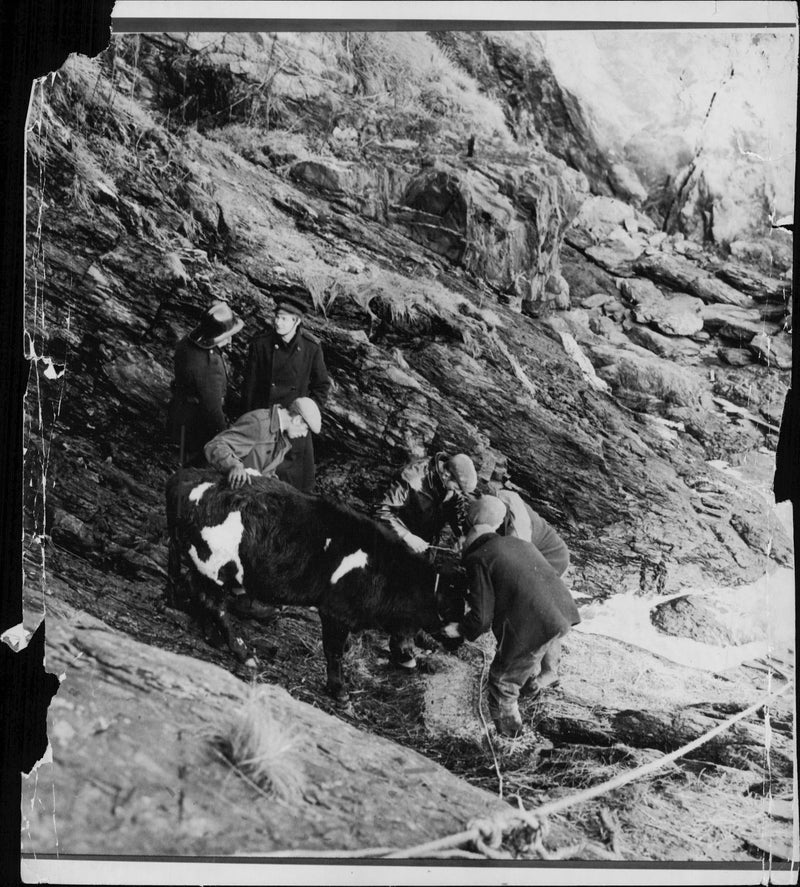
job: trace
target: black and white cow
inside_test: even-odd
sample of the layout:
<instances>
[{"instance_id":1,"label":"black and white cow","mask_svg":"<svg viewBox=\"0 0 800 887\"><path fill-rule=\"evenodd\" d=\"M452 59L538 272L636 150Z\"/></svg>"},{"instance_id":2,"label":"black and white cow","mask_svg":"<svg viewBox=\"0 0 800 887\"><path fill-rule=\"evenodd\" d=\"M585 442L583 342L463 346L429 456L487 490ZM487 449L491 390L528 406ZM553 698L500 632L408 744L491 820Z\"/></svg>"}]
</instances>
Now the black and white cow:
<instances>
[{"instance_id":1,"label":"black and white cow","mask_svg":"<svg viewBox=\"0 0 800 887\"><path fill-rule=\"evenodd\" d=\"M318 607L321 624L323 647L327 665L327 689L339 702L347 699L341 660L349 633L374 627L389 632L425 630L434 633L464 614L463 584L454 572L440 573L424 556L413 553L384 526L352 510L316 496L304 494L277 480L251 476L251 484L234 491L227 486L223 475L211 470L185 469L175 473L167 482L167 513L173 569L178 557L187 568L191 595L201 618L216 626L235 655L242 661L247 657L247 646L234 632L224 604L227 591L238 583L255 599L268 603Z\"/></svg>"}]
</instances>

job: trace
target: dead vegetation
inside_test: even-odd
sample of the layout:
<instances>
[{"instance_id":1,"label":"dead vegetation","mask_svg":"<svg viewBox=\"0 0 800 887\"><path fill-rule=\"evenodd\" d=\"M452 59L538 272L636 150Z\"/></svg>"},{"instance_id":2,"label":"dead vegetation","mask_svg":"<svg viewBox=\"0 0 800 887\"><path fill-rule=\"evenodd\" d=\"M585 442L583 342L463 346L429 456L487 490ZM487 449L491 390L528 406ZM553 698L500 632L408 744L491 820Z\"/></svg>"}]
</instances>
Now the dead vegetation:
<instances>
[{"instance_id":1,"label":"dead vegetation","mask_svg":"<svg viewBox=\"0 0 800 887\"><path fill-rule=\"evenodd\" d=\"M243 703L227 715L209 738L210 747L231 766L233 770L255 788L285 802L296 802L301 797L305 781L302 765L300 738L292 725L286 723L268 707L268 697L258 685L252 684Z\"/></svg>"}]
</instances>

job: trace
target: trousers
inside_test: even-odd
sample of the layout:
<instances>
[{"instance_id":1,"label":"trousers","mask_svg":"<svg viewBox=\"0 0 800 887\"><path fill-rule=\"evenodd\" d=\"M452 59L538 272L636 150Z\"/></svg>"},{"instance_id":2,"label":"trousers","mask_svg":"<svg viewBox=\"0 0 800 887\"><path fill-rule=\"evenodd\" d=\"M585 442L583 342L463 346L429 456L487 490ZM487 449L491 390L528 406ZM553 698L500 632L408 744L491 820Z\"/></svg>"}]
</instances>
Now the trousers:
<instances>
[{"instance_id":1,"label":"trousers","mask_svg":"<svg viewBox=\"0 0 800 887\"><path fill-rule=\"evenodd\" d=\"M561 638L568 634L569 628L533 651L511 651L503 642L503 638L499 639L497 651L490 667L488 682L489 710L491 716L496 719L505 715L518 716L518 702L520 691L527 682L533 680L541 673L543 661L550 670L556 671L561 654Z\"/></svg>"}]
</instances>

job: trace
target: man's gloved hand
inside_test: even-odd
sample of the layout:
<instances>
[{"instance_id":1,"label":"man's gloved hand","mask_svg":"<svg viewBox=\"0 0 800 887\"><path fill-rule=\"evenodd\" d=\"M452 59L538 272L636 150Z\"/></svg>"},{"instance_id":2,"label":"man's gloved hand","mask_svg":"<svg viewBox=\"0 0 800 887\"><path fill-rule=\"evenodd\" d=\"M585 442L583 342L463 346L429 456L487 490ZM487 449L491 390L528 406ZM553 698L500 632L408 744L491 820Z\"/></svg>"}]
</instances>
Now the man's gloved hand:
<instances>
[{"instance_id":1,"label":"man's gloved hand","mask_svg":"<svg viewBox=\"0 0 800 887\"><path fill-rule=\"evenodd\" d=\"M417 553L424 553L428 548L430 544L420 537L410 533L405 536L403 540L408 547L413 551Z\"/></svg>"}]
</instances>

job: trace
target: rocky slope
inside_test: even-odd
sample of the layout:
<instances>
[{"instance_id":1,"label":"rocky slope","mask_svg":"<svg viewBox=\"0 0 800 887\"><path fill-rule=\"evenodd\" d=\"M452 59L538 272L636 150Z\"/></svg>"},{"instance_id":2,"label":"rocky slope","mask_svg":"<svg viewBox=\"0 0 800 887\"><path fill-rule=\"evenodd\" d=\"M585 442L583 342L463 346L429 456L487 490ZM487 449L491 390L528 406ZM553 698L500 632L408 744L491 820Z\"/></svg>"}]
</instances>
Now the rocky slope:
<instances>
[{"instance_id":1,"label":"rocky slope","mask_svg":"<svg viewBox=\"0 0 800 887\"><path fill-rule=\"evenodd\" d=\"M550 124L562 140L521 139L505 81L521 77L507 51L468 66L475 39L451 35L446 52L425 35L201 35L124 36L95 61L77 57L36 87L29 127L29 283L26 303L27 351L32 367L26 433L26 553L29 588L64 600L145 641L230 665L228 658L201 645L180 615L153 613L165 571L162 487L176 460L162 433L174 344L195 322L211 297L227 298L248 324L231 351L235 378L240 372L247 340L267 323L275 295L305 292L318 308L307 324L321 338L335 385L317 447L320 491L359 508L371 509L396 469L409 457L448 447L473 453L482 481L510 479L562 533L573 551L572 588L584 602L622 593L646 595L753 581L771 564L791 564L791 542L765 502L718 460L745 465L773 449L790 367L791 248L773 236L769 271L663 231L639 210L598 189L557 147L568 143L604 162L566 103ZM305 643L252 636L268 678L320 705L319 691L296 678ZM557 100L551 83L545 108Z\"/></svg>"}]
</instances>

